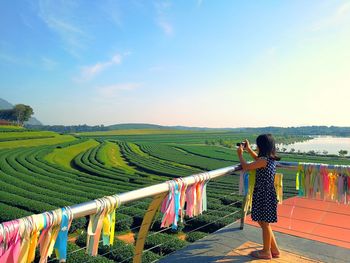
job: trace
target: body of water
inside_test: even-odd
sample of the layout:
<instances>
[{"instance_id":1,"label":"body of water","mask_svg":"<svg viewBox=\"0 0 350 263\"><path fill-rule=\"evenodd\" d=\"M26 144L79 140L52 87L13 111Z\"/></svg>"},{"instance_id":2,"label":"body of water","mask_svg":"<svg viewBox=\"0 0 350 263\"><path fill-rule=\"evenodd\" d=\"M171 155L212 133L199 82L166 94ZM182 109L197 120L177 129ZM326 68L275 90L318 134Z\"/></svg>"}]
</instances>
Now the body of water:
<instances>
[{"instance_id":1,"label":"body of water","mask_svg":"<svg viewBox=\"0 0 350 263\"><path fill-rule=\"evenodd\" d=\"M276 145L278 146L280 150L285 147L289 152L292 148L296 151L307 152L314 150L312 151L318 152L322 154L325 150L326 151L330 154L338 154L340 150L347 150L349 156L350 152L350 137L343 137L321 136L317 136L310 140L302 142L300 142L288 145Z\"/></svg>"}]
</instances>

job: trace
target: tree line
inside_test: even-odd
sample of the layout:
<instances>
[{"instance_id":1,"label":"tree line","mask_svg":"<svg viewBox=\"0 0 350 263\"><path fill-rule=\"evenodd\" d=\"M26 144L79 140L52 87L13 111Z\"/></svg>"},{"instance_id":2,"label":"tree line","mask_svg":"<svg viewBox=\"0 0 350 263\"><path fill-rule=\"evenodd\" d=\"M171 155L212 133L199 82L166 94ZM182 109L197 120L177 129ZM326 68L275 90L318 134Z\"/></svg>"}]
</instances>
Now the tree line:
<instances>
[{"instance_id":1,"label":"tree line","mask_svg":"<svg viewBox=\"0 0 350 263\"><path fill-rule=\"evenodd\" d=\"M29 105L21 104L17 104L11 109L6 109L0 110L0 120L5 120L11 122L17 123L19 125L23 125L24 122L29 120L29 119L34 113L33 109Z\"/></svg>"},{"instance_id":2,"label":"tree line","mask_svg":"<svg viewBox=\"0 0 350 263\"><path fill-rule=\"evenodd\" d=\"M326 135L333 136L350 137L350 127L330 126L313 126L291 127L277 127L269 126L271 127L253 128L236 128L235 130L240 132L255 133L267 133L285 135Z\"/></svg>"}]
</instances>

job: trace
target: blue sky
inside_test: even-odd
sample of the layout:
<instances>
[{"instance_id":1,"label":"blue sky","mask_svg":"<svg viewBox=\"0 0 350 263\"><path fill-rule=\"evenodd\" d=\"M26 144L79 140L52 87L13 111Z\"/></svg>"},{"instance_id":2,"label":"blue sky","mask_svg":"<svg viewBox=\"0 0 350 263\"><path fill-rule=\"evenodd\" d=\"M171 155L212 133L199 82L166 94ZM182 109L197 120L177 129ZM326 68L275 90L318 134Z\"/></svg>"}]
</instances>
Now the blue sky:
<instances>
[{"instance_id":1,"label":"blue sky","mask_svg":"<svg viewBox=\"0 0 350 263\"><path fill-rule=\"evenodd\" d=\"M109 0L89 1L40 0L36 1L14 0L0 2L0 97L14 103L24 103L33 106L36 117L45 124L108 124L137 122L176 125L216 127L261 126L333 125L349 126L350 68L350 1L233 1L229 0L127 1Z\"/></svg>"}]
</instances>

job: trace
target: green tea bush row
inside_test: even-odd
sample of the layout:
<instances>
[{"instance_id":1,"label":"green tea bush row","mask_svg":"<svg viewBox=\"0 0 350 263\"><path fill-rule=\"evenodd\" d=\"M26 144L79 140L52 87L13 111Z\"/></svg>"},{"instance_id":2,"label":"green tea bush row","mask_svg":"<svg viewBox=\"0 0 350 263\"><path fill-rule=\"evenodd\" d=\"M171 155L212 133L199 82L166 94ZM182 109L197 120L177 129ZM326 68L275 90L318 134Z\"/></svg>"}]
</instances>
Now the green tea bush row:
<instances>
[{"instance_id":1,"label":"green tea bush row","mask_svg":"<svg viewBox=\"0 0 350 263\"><path fill-rule=\"evenodd\" d=\"M152 156L160 159L182 164L186 165L203 170L212 170L232 165L232 162L213 159L192 154L181 151L173 147L166 145L150 144L146 147L140 144L140 148Z\"/></svg>"},{"instance_id":2,"label":"green tea bush row","mask_svg":"<svg viewBox=\"0 0 350 263\"><path fill-rule=\"evenodd\" d=\"M191 243L203 238L209 234L204 232L199 231L195 231L193 232L192 232L186 235L186 241L191 242Z\"/></svg>"},{"instance_id":3,"label":"green tea bush row","mask_svg":"<svg viewBox=\"0 0 350 263\"><path fill-rule=\"evenodd\" d=\"M177 177L191 174L193 172L181 167L176 166L168 162L163 162L156 158L151 157L147 158L138 154L133 152L127 144L128 143L119 142L120 149L123 155L128 161L128 162L137 167L141 170L148 173L157 174L163 176Z\"/></svg>"},{"instance_id":4,"label":"green tea bush row","mask_svg":"<svg viewBox=\"0 0 350 263\"><path fill-rule=\"evenodd\" d=\"M150 232L147 237L145 243L145 249L148 249L153 248L150 250L162 256L169 254L184 247L188 244L186 241L181 240L175 235L160 233L155 234L152 232Z\"/></svg>"}]
</instances>

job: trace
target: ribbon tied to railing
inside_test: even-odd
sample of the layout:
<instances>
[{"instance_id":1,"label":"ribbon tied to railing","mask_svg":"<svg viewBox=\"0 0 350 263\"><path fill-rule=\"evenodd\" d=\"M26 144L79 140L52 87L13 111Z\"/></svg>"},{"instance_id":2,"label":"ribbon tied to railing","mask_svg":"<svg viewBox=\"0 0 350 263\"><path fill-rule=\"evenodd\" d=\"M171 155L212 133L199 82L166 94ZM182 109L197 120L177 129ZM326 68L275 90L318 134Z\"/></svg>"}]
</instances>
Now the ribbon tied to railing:
<instances>
[{"instance_id":1,"label":"ribbon tied to railing","mask_svg":"<svg viewBox=\"0 0 350 263\"><path fill-rule=\"evenodd\" d=\"M248 171L241 171L240 173L239 188L239 194L244 196L246 197L246 201L244 205L244 211L251 211L252 205L253 191L254 191L256 176L256 170L252 170ZM277 172L274 176L274 185L278 202L281 204L283 200L283 174Z\"/></svg>"},{"instance_id":2,"label":"ribbon tied to railing","mask_svg":"<svg viewBox=\"0 0 350 263\"><path fill-rule=\"evenodd\" d=\"M193 175L195 181L192 185L187 185L185 181L181 177L167 182L169 186L169 190L168 195L164 199L161 206L161 212L163 215L161 225L161 227L169 227L171 224L171 228L175 230L177 229L179 220L182 222L185 215L189 217L197 216L201 214L207 210L207 199L206 188L209 181L210 177L209 173L203 173L199 174Z\"/></svg>"},{"instance_id":3,"label":"ribbon tied to railing","mask_svg":"<svg viewBox=\"0 0 350 263\"><path fill-rule=\"evenodd\" d=\"M97 208L98 208L96 214L91 215L90 217L87 234L87 253L92 256L96 256L98 251L98 246L102 231L102 239L103 245L113 245L114 241L114 237L116 216L116 210L120 205L120 199L118 195L114 195L112 196L108 196L95 200Z\"/></svg>"},{"instance_id":4,"label":"ribbon tied to railing","mask_svg":"<svg viewBox=\"0 0 350 263\"><path fill-rule=\"evenodd\" d=\"M36 249L39 245L40 257L39 263L45 263L55 250L56 257L61 262L65 262L67 255L68 232L73 218L72 210L68 206L64 208L36 215L32 215L27 217L6 222L0 225L0 263L30 263L34 261ZM114 240L116 209L120 204L120 198L116 195L112 195L96 200L97 204L97 213L90 218L88 233L87 249L90 255L96 255L101 232L104 245L112 245Z\"/></svg>"},{"instance_id":5,"label":"ribbon tied to railing","mask_svg":"<svg viewBox=\"0 0 350 263\"><path fill-rule=\"evenodd\" d=\"M350 190L350 167L346 165L334 165L331 167L325 164L321 164L299 163L298 170L296 174L296 188L298 191L298 196L302 197L311 198L315 198L323 200L334 201L340 203L349 204Z\"/></svg>"}]
</instances>

